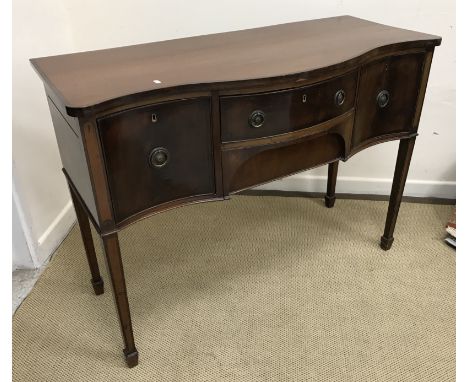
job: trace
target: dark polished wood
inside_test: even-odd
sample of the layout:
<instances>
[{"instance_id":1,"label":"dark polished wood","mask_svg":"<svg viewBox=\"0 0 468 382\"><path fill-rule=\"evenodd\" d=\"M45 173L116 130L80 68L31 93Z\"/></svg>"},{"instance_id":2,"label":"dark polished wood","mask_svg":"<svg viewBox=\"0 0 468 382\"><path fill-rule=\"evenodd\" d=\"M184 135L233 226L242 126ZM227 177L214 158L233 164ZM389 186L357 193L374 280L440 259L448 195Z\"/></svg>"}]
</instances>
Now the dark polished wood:
<instances>
[{"instance_id":1,"label":"dark polished wood","mask_svg":"<svg viewBox=\"0 0 468 382\"><path fill-rule=\"evenodd\" d=\"M86 145L82 137L79 129L77 133L77 128L72 126L59 109L56 104L52 101L51 97L47 97L48 102L57 141L62 164L73 181L74 186L86 205L95 220L98 221L98 214L94 196L93 188L90 176L88 170L88 165L86 157Z\"/></svg>"},{"instance_id":2,"label":"dark polished wood","mask_svg":"<svg viewBox=\"0 0 468 382\"><path fill-rule=\"evenodd\" d=\"M72 187L69 187L77 218L83 242L88 263L92 277L91 282L96 295L100 295L104 293L104 285L100 273L95 251L88 215L77 195Z\"/></svg>"},{"instance_id":3,"label":"dark polished wood","mask_svg":"<svg viewBox=\"0 0 468 382\"><path fill-rule=\"evenodd\" d=\"M271 136L287 133L312 126L333 118L348 111L354 107L355 96L357 84L357 71L314 85L287 90L245 95L221 97L221 114L222 142L238 141ZM250 115L256 111L264 113L264 123L258 127L253 127L248 123ZM342 90L343 98L342 103L338 103L334 97Z\"/></svg>"},{"instance_id":4,"label":"dark polished wood","mask_svg":"<svg viewBox=\"0 0 468 382\"><path fill-rule=\"evenodd\" d=\"M416 138L403 139L400 142L397 159L390 198L386 222L383 236L381 238L381 248L385 250L389 250L393 243L394 239L393 235L399 210L402 198L414 146Z\"/></svg>"},{"instance_id":5,"label":"dark polished wood","mask_svg":"<svg viewBox=\"0 0 468 382\"><path fill-rule=\"evenodd\" d=\"M243 147L238 145L234 146L230 145L223 146L223 177L225 194L235 193L254 186L324 164L345 157L346 149L346 142L350 140L354 113L349 113L347 118L337 124L328 125L324 124L322 128L307 130L306 134L300 131L287 135L280 136L275 139L270 139L266 143L258 145L251 141L245 142Z\"/></svg>"},{"instance_id":6,"label":"dark polished wood","mask_svg":"<svg viewBox=\"0 0 468 382\"><path fill-rule=\"evenodd\" d=\"M153 214L187 204L226 199L234 193L317 166L329 164L329 172L325 202L328 208L334 205L338 162L347 160L359 151L376 144L393 140L401 140L385 231L381 241L384 250L390 247L416 135L435 46L441 43L440 37L391 27L348 16L308 21L96 51L33 59L32 64L44 82L65 174L71 190L93 278L99 278L87 214L103 241L125 345L124 353L129 366L137 365L138 355L134 341L120 251L117 234L121 229Z\"/></svg>"},{"instance_id":7,"label":"dark polished wood","mask_svg":"<svg viewBox=\"0 0 468 382\"><path fill-rule=\"evenodd\" d=\"M124 273L119 244L118 237L116 233L104 236L103 235L102 240L107 262L106 261L113 289L113 293L116 307L118 314L120 325L125 346L123 351L128 367L135 367L138 363L138 352L135 346L127 293Z\"/></svg>"},{"instance_id":8,"label":"dark polished wood","mask_svg":"<svg viewBox=\"0 0 468 382\"><path fill-rule=\"evenodd\" d=\"M336 199L335 192L339 161L337 161L329 163L328 167L327 190L325 198L325 203L326 207L331 208L334 206Z\"/></svg>"},{"instance_id":9,"label":"dark polished wood","mask_svg":"<svg viewBox=\"0 0 468 382\"><path fill-rule=\"evenodd\" d=\"M164 103L137 108L111 115L98 120L98 126L100 133L109 183L111 197L113 201L115 221L119 223L137 213L150 207L176 199L199 195L215 195L214 168L210 105L210 98L202 98ZM165 162L159 164L151 163L151 154L158 149L164 152Z\"/></svg>"},{"instance_id":10,"label":"dark polished wood","mask_svg":"<svg viewBox=\"0 0 468 382\"><path fill-rule=\"evenodd\" d=\"M364 66L361 70L355 127L355 131L353 135L353 147L364 143L369 139L387 134L411 131L417 101L417 97L421 82L423 64L425 57L425 53L416 53L388 57ZM384 106L378 104L377 96L382 92L388 92L388 103Z\"/></svg>"},{"instance_id":11,"label":"dark polished wood","mask_svg":"<svg viewBox=\"0 0 468 382\"><path fill-rule=\"evenodd\" d=\"M110 49L48 57L32 60L34 66L44 81L54 85L70 115L77 115L86 109L129 95L195 84L192 88L205 88L202 84L221 85L215 88L224 89L227 83L262 78L278 78L294 74L300 74L324 68L330 68L361 63L366 54L374 58L382 47L389 47L390 51L418 47L424 49L440 44L440 37L392 27L349 16L340 16L320 20L304 21L232 32L214 34ZM153 80L160 80L156 85Z\"/></svg>"},{"instance_id":12,"label":"dark polished wood","mask_svg":"<svg viewBox=\"0 0 468 382\"><path fill-rule=\"evenodd\" d=\"M97 121L94 117L89 119L80 119L80 124L89 172L90 179L93 189L95 203L97 210L97 215L96 219L99 225L101 234L115 231L115 221L113 207L109 189L109 185L105 165L103 151L101 147L101 142L99 136L99 131L97 127ZM74 179L70 176L70 181L74 183ZM67 168L64 169L68 173Z\"/></svg>"}]
</instances>

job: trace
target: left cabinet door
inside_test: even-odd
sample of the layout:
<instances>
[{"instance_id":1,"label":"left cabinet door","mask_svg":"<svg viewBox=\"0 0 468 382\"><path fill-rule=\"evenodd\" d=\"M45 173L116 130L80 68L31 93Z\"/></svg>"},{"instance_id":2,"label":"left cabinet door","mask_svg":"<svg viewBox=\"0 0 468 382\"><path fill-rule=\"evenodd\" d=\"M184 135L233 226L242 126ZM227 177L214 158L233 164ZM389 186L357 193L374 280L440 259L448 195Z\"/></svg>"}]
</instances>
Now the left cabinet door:
<instances>
[{"instance_id":1,"label":"left cabinet door","mask_svg":"<svg viewBox=\"0 0 468 382\"><path fill-rule=\"evenodd\" d=\"M130 109L98 119L98 124L115 218L117 224L134 215L158 205L175 200L204 195L213 195L215 190L214 167L211 122L210 98L204 98L177 100Z\"/></svg>"}]
</instances>

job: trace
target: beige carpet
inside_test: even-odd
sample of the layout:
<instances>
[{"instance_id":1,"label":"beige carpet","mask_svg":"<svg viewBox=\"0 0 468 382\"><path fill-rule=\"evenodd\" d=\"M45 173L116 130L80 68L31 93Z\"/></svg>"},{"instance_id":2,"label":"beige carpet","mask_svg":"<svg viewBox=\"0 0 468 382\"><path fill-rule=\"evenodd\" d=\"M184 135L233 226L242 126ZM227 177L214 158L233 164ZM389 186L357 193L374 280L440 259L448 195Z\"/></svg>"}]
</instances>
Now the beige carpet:
<instances>
[{"instance_id":1,"label":"beige carpet","mask_svg":"<svg viewBox=\"0 0 468 382\"><path fill-rule=\"evenodd\" d=\"M378 245L384 224L387 202L338 200L334 209L326 209L320 199L238 196L227 202L207 203L177 209L147 219L124 230L120 236L137 347L140 354L140 365L127 370L121 351L123 345L101 248L97 247L106 290L103 296L94 296L78 228L74 228L58 250L31 294L19 308L13 319L13 375L15 381L402 381L455 381L455 252L444 243L445 225L453 207L417 204L402 204L392 250L384 253Z\"/></svg>"}]
</instances>

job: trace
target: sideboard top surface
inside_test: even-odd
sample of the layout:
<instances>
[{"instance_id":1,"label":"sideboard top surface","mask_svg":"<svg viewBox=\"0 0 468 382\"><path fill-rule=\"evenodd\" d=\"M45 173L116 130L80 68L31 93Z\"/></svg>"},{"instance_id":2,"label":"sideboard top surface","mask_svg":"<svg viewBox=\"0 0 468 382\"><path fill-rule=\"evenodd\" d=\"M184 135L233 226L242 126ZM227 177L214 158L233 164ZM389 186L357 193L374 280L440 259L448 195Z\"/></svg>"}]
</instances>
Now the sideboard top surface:
<instances>
[{"instance_id":1,"label":"sideboard top surface","mask_svg":"<svg viewBox=\"0 0 468 382\"><path fill-rule=\"evenodd\" d=\"M31 59L31 63L46 84L51 87L67 109L85 109L118 98L149 91L189 85L238 81L285 76L330 67L356 58L384 46L399 46L403 48L435 46L440 44L440 37L388 26L349 16L341 16L330 18L297 22L272 26L172 40L101 50Z\"/></svg>"}]
</instances>

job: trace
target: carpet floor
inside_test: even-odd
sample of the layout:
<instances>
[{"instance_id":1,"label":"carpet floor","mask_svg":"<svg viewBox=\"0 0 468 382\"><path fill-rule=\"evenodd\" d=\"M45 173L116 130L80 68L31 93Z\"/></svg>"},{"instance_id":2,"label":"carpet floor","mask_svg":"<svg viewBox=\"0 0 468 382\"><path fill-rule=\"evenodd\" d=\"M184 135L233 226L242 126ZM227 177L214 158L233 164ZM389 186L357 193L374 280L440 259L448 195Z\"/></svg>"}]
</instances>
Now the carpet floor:
<instances>
[{"instance_id":1,"label":"carpet floor","mask_svg":"<svg viewBox=\"0 0 468 382\"><path fill-rule=\"evenodd\" d=\"M95 242L106 293L94 296L79 229L76 225L56 252L41 278L13 317L13 381L312 381L455 381L455 252L443 242L446 222L453 208L449 206L403 203L401 208L393 248L385 253L378 246L384 225L387 202L338 200L333 210L325 208L321 199L238 196L227 202L192 205L157 215L133 225L119 234L137 348L141 364L131 370L126 367L121 350L123 346L102 251L95 235Z\"/></svg>"}]
</instances>

